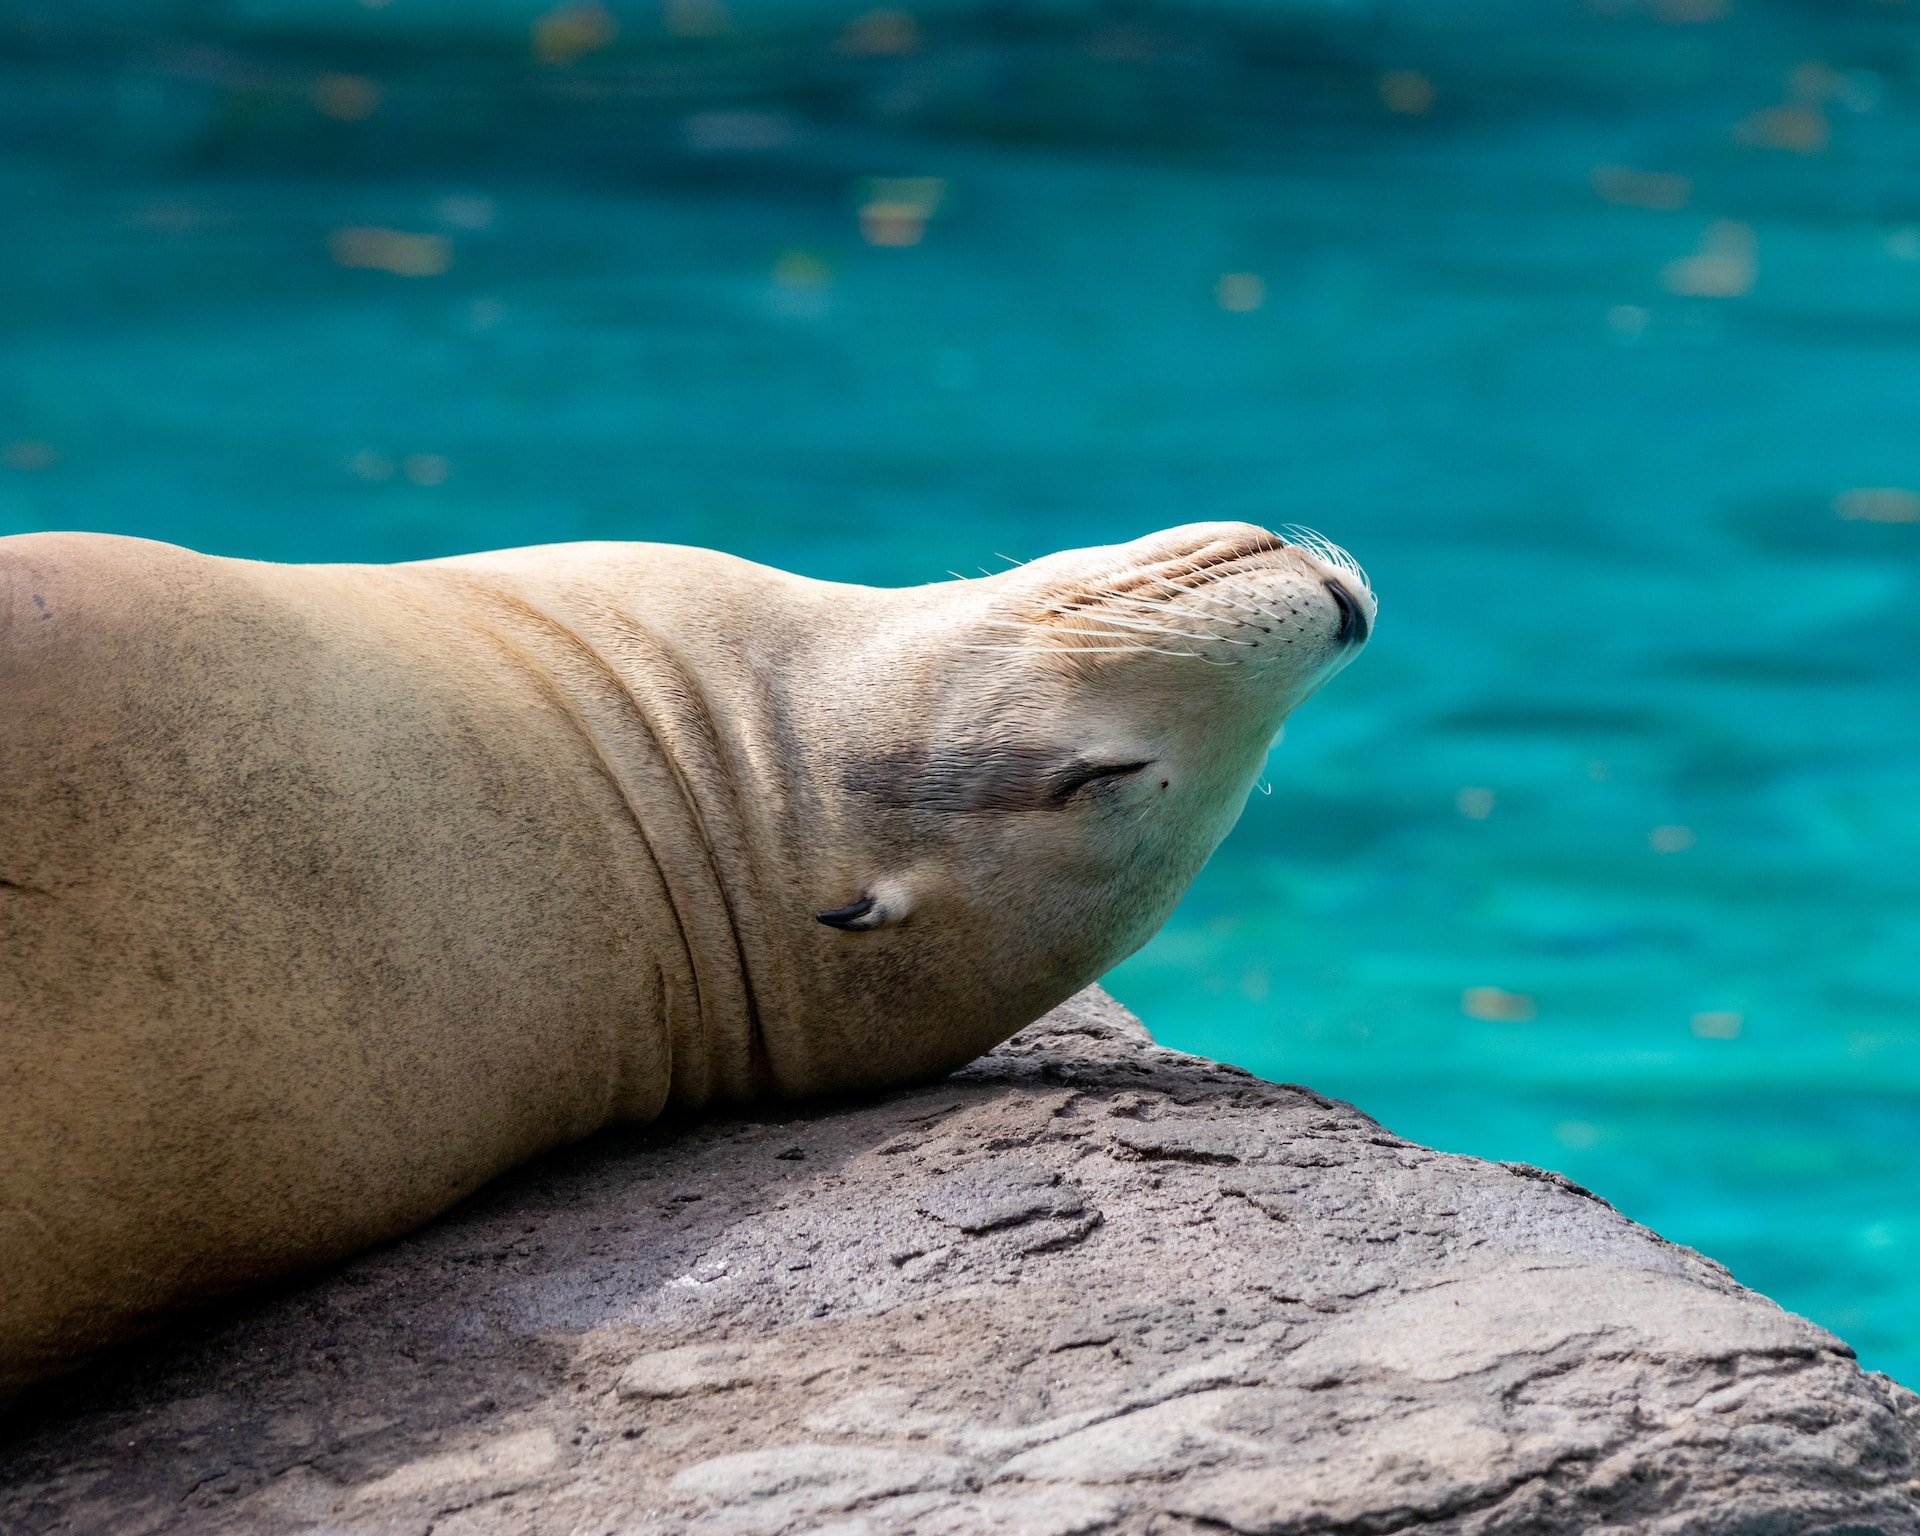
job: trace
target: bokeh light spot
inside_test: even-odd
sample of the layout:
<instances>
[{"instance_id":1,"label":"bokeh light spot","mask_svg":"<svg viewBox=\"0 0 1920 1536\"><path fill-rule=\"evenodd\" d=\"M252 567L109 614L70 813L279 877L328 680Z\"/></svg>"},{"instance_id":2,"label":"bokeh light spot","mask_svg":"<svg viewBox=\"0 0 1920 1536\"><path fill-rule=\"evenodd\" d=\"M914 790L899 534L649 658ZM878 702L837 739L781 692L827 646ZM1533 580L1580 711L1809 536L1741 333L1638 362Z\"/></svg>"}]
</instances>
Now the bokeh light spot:
<instances>
[{"instance_id":1,"label":"bokeh light spot","mask_svg":"<svg viewBox=\"0 0 1920 1536\"><path fill-rule=\"evenodd\" d=\"M1619 165L1599 165L1591 173L1591 184L1602 198L1611 203L1657 210L1676 210L1686 207L1692 197L1692 181L1684 175L1650 171Z\"/></svg>"},{"instance_id":2,"label":"bokeh light spot","mask_svg":"<svg viewBox=\"0 0 1920 1536\"><path fill-rule=\"evenodd\" d=\"M1535 1000L1529 995L1485 985L1468 987L1460 995L1460 1009L1466 1016L1488 1022L1527 1022L1536 1017Z\"/></svg>"},{"instance_id":3,"label":"bokeh light spot","mask_svg":"<svg viewBox=\"0 0 1920 1536\"><path fill-rule=\"evenodd\" d=\"M40 439L15 439L0 446L0 462L13 469L28 472L38 472L51 467L58 455L52 444Z\"/></svg>"},{"instance_id":4,"label":"bokeh light spot","mask_svg":"<svg viewBox=\"0 0 1920 1536\"><path fill-rule=\"evenodd\" d=\"M1834 498L1833 508L1836 515L1844 520L1884 523L1920 523L1920 493L1901 487L1858 487L1842 492Z\"/></svg>"},{"instance_id":5,"label":"bokeh light spot","mask_svg":"<svg viewBox=\"0 0 1920 1536\"><path fill-rule=\"evenodd\" d=\"M791 249L782 253L775 261L772 273L773 281L782 286L794 288L822 288L831 285L833 274L830 266L819 254L803 249Z\"/></svg>"},{"instance_id":6,"label":"bokeh light spot","mask_svg":"<svg viewBox=\"0 0 1920 1536\"><path fill-rule=\"evenodd\" d=\"M1682 852L1694 847L1696 835L1690 827L1678 824L1667 824L1654 827L1648 834L1648 845L1655 853L1664 855Z\"/></svg>"},{"instance_id":7,"label":"bokeh light spot","mask_svg":"<svg viewBox=\"0 0 1920 1536\"><path fill-rule=\"evenodd\" d=\"M1495 808L1497 798L1494 789L1482 786L1470 786L1458 789L1454 801L1459 814L1470 819L1483 820L1491 816Z\"/></svg>"},{"instance_id":8,"label":"bokeh light spot","mask_svg":"<svg viewBox=\"0 0 1920 1536\"><path fill-rule=\"evenodd\" d=\"M1584 1150L1593 1147L1601 1138L1600 1129L1589 1122L1579 1120L1561 1121L1553 1127L1554 1140L1571 1149Z\"/></svg>"},{"instance_id":9,"label":"bokeh light spot","mask_svg":"<svg viewBox=\"0 0 1920 1536\"><path fill-rule=\"evenodd\" d=\"M917 245L923 239L927 222L939 211L946 198L946 180L936 177L876 177L865 180L858 215L862 236L868 244L879 247L903 247Z\"/></svg>"},{"instance_id":10,"label":"bokeh light spot","mask_svg":"<svg viewBox=\"0 0 1920 1536\"><path fill-rule=\"evenodd\" d=\"M1691 1033L1696 1037L1704 1039L1733 1040L1740 1037L1744 1021L1742 1013L1732 1010L1706 1010L1693 1013L1690 1020Z\"/></svg>"},{"instance_id":11,"label":"bokeh light spot","mask_svg":"<svg viewBox=\"0 0 1920 1536\"><path fill-rule=\"evenodd\" d=\"M363 450L351 456L346 463L347 471L357 478L372 482L384 481L392 477L396 467L392 457L372 450Z\"/></svg>"},{"instance_id":12,"label":"bokeh light spot","mask_svg":"<svg viewBox=\"0 0 1920 1536\"><path fill-rule=\"evenodd\" d=\"M346 226L330 232L327 244L332 259L342 267L381 270L403 276L415 277L443 275L452 265L452 247L446 236L436 233L415 233L374 226Z\"/></svg>"},{"instance_id":13,"label":"bokeh light spot","mask_svg":"<svg viewBox=\"0 0 1920 1536\"><path fill-rule=\"evenodd\" d=\"M589 0L555 6L534 19L530 29L533 52L543 62L559 64L571 62L583 55L606 47L616 39L618 29L616 21L604 6Z\"/></svg>"},{"instance_id":14,"label":"bokeh light spot","mask_svg":"<svg viewBox=\"0 0 1920 1536\"><path fill-rule=\"evenodd\" d=\"M1377 79L1376 86L1382 105L1390 112L1405 115L1425 115L1433 109L1437 96L1436 86L1428 76L1406 68L1387 71Z\"/></svg>"},{"instance_id":15,"label":"bokeh light spot","mask_svg":"<svg viewBox=\"0 0 1920 1536\"><path fill-rule=\"evenodd\" d=\"M1651 313L1646 307L1635 305L1615 305L1608 310L1606 320L1609 331L1617 341L1636 341L1644 335L1651 321Z\"/></svg>"},{"instance_id":16,"label":"bokeh light spot","mask_svg":"<svg viewBox=\"0 0 1920 1536\"><path fill-rule=\"evenodd\" d=\"M909 54L917 50L921 43L921 30L915 17L902 9L880 8L861 13L847 23L835 44L839 52L854 56L880 56Z\"/></svg>"},{"instance_id":17,"label":"bokeh light spot","mask_svg":"<svg viewBox=\"0 0 1920 1536\"><path fill-rule=\"evenodd\" d=\"M1259 310L1265 303L1267 290L1264 278L1259 274L1251 272L1231 272L1220 275L1214 286L1214 295L1220 308L1230 312L1245 313Z\"/></svg>"},{"instance_id":18,"label":"bokeh light spot","mask_svg":"<svg viewBox=\"0 0 1920 1536\"><path fill-rule=\"evenodd\" d=\"M414 453L406 456L402 463L402 468L408 480L423 487L432 487L445 483L450 473L450 464L446 457L433 453Z\"/></svg>"},{"instance_id":19,"label":"bokeh light spot","mask_svg":"<svg viewBox=\"0 0 1920 1536\"><path fill-rule=\"evenodd\" d=\"M372 117L378 110L384 98L384 92L376 82L364 76L354 74L331 73L318 76L310 88L310 97L316 110L328 117L345 122L358 122Z\"/></svg>"},{"instance_id":20,"label":"bokeh light spot","mask_svg":"<svg viewBox=\"0 0 1920 1536\"><path fill-rule=\"evenodd\" d=\"M1830 143L1831 129L1827 119L1817 106L1796 102L1765 108L1740 121L1732 131L1736 142L1762 147L1782 149L1808 155L1822 153Z\"/></svg>"},{"instance_id":21,"label":"bokeh light spot","mask_svg":"<svg viewBox=\"0 0 1920 1536\"><path fill-rule=\"evenodd\" d=\"M1715 220L1706 230L1697 251L1668 263L1661 274L1662 287L1673 294L1694 297L1738 297L1750 291L1757 277L1757 239L1751 226L1736 220Z\"/></svg>"}]
</instances>

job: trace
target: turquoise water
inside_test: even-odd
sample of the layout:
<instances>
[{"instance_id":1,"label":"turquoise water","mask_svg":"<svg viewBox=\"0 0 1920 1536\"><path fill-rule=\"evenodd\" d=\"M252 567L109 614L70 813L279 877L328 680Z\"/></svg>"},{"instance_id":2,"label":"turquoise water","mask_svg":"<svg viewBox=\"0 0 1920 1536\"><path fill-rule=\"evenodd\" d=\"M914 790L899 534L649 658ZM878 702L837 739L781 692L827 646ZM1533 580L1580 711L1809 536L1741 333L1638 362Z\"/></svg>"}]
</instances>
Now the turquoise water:
<instances>
[{"instance_id":1,"label":"turquoise water","mask_svg":"<svg viewBox=\"0 0 1920 1536\"><path fill-rule=\"evenodd\" d=\"M1361 663L1297 716L1245 818L1163 934L1109 980L1165 1040L1350 1097L1400 1131L1438 1145L1554 1166L1853 1341L1867 1362L1920 1384L1920 163L1920 8L1911 3L1508 5L956 9L842 31L847 11L695 4L564 13L530 56L531 7L309 2L36 8L15 2L0 18L0 531L83 526L279 560L388 560L546 540L623 537L701 542L830 578L905 583L1202 517L1313 524L1357 552L1382 595L1378 635Z\"/></svg>"}]
</instances>

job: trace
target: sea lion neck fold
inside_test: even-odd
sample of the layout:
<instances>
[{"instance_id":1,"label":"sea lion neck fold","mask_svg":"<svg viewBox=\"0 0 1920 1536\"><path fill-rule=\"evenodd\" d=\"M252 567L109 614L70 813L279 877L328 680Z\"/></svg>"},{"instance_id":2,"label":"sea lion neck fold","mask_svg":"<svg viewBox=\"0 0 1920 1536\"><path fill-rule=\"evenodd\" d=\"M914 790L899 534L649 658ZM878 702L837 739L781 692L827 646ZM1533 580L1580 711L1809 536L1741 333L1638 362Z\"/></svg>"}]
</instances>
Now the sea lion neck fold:
<instances>
[{"instance_id":1,"label":"sea lion neck fold","mask_svg":"<svg viewBox=\"0 0 1920 1536\"><path fill-rule=\"evenodd\" d=\"M665 891L669 920L658 968L658 1025L665 1041L666 1106L689 1111L715 1100L747 1100L769 1087L769 1073L742 922L752 925L750 829L741 813L740 776L697 674L660 633L636 621L622 606L533 573L494 570L479 560L413 568L470 595L476 609L490 615L490 632L560 701L591 766L614 790Z\"/></svg>"}]
</instances>

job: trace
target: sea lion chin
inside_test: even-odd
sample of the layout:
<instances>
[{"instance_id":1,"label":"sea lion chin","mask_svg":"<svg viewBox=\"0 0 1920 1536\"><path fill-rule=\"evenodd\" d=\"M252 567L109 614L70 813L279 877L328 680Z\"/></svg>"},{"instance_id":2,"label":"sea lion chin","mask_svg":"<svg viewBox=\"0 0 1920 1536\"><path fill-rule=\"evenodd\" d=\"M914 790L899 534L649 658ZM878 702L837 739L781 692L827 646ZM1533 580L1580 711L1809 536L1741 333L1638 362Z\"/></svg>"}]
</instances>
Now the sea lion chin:
<instances>
[{"instance_id":1,"label":"sea lion chin","mask_svg":"<svg viewBox=\"0 0 1920 1536\"><path fill-rule=\"evenodd\" d=\"M391 566L287 567L209 557L146 541L71 533L0 538L0 1078L8 1113L0 1121L0 1393L41 1377L192 1302L329 1260L415 1227L508 1167L600 1128L719 1101L877 1088L951 1071L1076 991L1147 940L1237 817L1282 720L1365 643L1376 605L1359 567L1313 535L1201 523L1119 545L1057 554L990 577L892 591L812 581L708 551L637 543L556 546Z\"/></svg>"}]
</instances>

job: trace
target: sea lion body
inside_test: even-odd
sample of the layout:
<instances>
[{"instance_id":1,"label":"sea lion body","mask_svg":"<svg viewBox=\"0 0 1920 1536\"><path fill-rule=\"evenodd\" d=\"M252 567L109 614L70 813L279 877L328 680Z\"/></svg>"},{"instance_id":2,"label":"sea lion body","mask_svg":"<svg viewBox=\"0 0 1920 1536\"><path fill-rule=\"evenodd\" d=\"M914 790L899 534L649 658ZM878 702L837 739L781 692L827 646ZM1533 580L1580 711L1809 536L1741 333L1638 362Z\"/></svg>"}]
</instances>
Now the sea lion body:
<instances>
[{"instance_id":1,"label":"sea lion body","mask_svg":"<svg viewBox=\"0 0 1920 1536\"><path fill-rule=\"evenodd\" d=\"M987 580L890 592L811 581L707 551L648 545L561 546L392 567L289 567L208 557L145 541L72 534L0 539L0 1276L0 1392L40 1378L184 1305L337 1257L414 1227L510 1166L602 1127L723 1100L866 1088L938 1074L987 1049L1145 941L1235 817L1283 714L1346 659L1373 600L1337 557L1237 525L1201 525L1134 545L1057 557ZM1291 596L1290 619L1268 601L1268 676L1227 602L1264 581ZM1243 699L1222 719L1216 677L1238 667Z\"/></svg>"}]
</instances>

